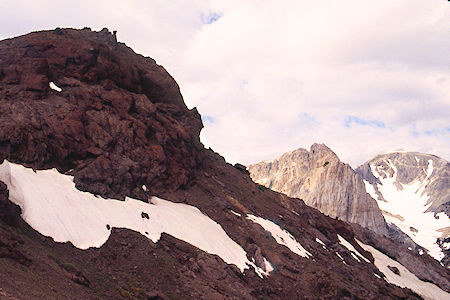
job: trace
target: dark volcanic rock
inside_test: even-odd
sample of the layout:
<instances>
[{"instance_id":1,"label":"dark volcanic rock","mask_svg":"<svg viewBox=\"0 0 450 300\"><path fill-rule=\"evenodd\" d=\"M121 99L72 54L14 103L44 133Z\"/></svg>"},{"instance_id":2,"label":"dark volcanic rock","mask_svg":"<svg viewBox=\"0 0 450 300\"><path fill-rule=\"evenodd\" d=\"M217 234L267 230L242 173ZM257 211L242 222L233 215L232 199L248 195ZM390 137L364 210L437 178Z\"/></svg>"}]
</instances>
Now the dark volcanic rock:
<instances>
[{"instance_id":1,"label":"dark volcanic rock","mask_svg":"<svg viewBox=\"0 0 450 300\"><path fill-rule=\"evenodd\" d=\"M0 160L7 159L40 169L56 167L63 172L73 169L72 173L78 188L108 197L122 198L127 195L142 199L166 189L175 189L187 184L201 159L199 138L202 122L196 109L188 110L184 103L177 84L169 74L152 59L137 55L123 44L116 42L112 34L105 29L98 33L85 30L61 29L57 31L38 32L0 42ZM63 90L59 93L48 86L52 81ZM148 186L148 193L142 190L142 185Z\"/></svg>"},{"instance_id":2,"label":"dark volcanic rock","mask_svg":"<svg viewBox=\"0 0 450 300\"><path fill-rule=\"evenodd\" d=\"M0 182L0 219L4 221L6 224L11 225L17 225L20 219L20 215L21 211L20 207L16 205L9 201L9 193L6 184L4 184L1 180Z\"/></svg>"}]
</instances>

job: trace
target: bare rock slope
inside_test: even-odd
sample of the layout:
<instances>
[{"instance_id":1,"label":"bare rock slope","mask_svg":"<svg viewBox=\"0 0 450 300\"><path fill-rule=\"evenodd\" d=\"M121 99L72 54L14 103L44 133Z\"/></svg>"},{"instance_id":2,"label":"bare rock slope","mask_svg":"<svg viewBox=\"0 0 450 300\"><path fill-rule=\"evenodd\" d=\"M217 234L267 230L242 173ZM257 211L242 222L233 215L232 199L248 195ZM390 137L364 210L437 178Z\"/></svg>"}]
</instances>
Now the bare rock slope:
<instances>
[{"instance_id":1,"label":"bare rock slope","mask_svg":"<svg viewBox=\"0 0 450 300\"><path fill-rule=\"evenodd\" d=\"M310 151L301 148L284 154L280 158L269 161L265 161L248 166L252 179L256 182L281 193L304 200L306 204L315 208L327 215L346 221L359 224L381 234L387 234L385 221L374 199L366 192L364 184L361 178L349 165L342 163L334 152L323 144L312 144Z\"/></svg>"}]
</instances>

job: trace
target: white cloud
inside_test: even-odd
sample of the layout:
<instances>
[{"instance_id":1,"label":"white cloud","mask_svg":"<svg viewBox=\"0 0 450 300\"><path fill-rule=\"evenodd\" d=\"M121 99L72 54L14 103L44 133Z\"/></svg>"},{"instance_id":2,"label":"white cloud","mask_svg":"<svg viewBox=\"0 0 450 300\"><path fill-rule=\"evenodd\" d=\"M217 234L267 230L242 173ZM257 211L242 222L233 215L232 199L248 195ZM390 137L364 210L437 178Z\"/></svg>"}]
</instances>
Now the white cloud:
<instances>
[{"instance_id":1,"label":"white cloud","mask_svg":"<svg viewBox=\"0 0 450 300\"><path fill-rule=\"evenodd\" d=\"M0 3L0 36L12 36L43 28L89 26L96 30L105 27L118 30L118 37L140 53L153 57L169 71L178 81L188 106L197 106L201 114L210 118L202 132L202 140L229 160L249 163L273 157L294 148L308 147L314 142L325 142L344 160L355 166L385 148L401 148L432 153L450 160L450 115L450 93L448 21L450 17L449 4L443 0L427 0L371 1L349 0L344 2L287 0L281 1L168 1L156 0L152 1L130 1L114 4L109 1L83 1L55 6L52 1L40 1L38 5L25 1L16 1L11 4ZM344 126L349 117L356 118L362 122ZM384 127L367 125L363 121L382 122Z\"/></svg>"}]
</instances>

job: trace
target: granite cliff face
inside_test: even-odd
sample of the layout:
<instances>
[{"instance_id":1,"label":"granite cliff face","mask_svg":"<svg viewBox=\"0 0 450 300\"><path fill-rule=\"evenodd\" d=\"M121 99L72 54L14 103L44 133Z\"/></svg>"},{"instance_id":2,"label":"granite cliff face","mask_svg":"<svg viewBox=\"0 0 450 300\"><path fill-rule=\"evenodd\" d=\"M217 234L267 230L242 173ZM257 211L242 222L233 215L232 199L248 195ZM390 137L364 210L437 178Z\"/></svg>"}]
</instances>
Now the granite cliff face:
<instances>
[{"instance_id":1,"label":"granite cliff face","mask_svg":"<svg viewBox=\"0 0 450 300\"><path fill-rule=\"evenodd\" d=\"M380 154L356 169L365 182L367 191L376 199L383 214L390 225L398 227L427 252L447 266L449 265L450 245L450 165L447 161L433 155L414 152L395 151Z\"/></svg>"},{"instance_id":2,"label":"granite cliff face","mask_svg":"<svg viewBox=\"0 0 450 300\"><path fill-rule=\"evenodd\" d=\"M366 192L364 183L360 177L349 165L342 163L333 151L323 144L313 144L309 152L301 148L284 154L279 158L272 161L264 161L247 167L254 181L271 189L285 194L289 196L303 199L307 205L316 208L325 214L346 221L359 224L381 234L387 234L385 221L374 199Z\"/></svg>"},{"instance_id":3,"label":"granite cliff face","mask_svg":"<svg viewBox=\"0 0 450 300\"><path fill-rule=\"evenodd\" d=\"M71 298L94 299L276 299L419 299L418 293L437 299L435 295L448 297L450 273L429 256L419 256L405 248L366 229L327 217L303 202L255 185L241 165L230 166L220 155L204 148L199 141L201 119L196 110L186 108L176 83L165 70L151 59L136 54L107 31L57 29L52 31L38 32L0 42L0 298L14 299ZM388 266L396 266L400 275L396 275ZM88 237L92 243L79 246ZM105 238L99 243L97 233Z\"/></svg>"}]
</instances>

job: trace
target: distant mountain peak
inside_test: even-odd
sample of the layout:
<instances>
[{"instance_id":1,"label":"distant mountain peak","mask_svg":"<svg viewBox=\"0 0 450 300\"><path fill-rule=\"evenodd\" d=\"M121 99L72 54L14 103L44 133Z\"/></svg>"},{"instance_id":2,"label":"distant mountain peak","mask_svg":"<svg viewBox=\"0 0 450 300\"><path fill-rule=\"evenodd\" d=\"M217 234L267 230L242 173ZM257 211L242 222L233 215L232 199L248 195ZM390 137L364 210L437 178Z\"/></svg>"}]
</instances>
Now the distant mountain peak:
<instances>
[{"instance_id":1,"label":"distant mountain peak","mask_svg":"<svg viewBox=\"0 0 450 300\"><path fill-rule=\"evenodd\" d=\"M397 226L415 242L429 251L430 255L448 265L450 264L449 249L442 245L444 240L449 238L450 218L450 166L448 162L434 155L418 152L397 151L377 155L356 169L364 180L367 191L376 200L388 223Z\"/></svg>"},{"instance_id":2,"label":"distant mountain peak","mask_svg":"<svg viewBox=\"0 0 450 300\"><path fill-rule=\"evenodd\" d=\"M274 190L303 200L309 205L332 217L359 224L382 234L387 234L385 222L374 200L366 193L363 181L349 165L342 163L334 152L324 144L315 143L310 147L310 151L301 148L285 153L278 158L268 162L266 161L247 166L252 178L256 182Z\"/></svg>"}]
</instances>

